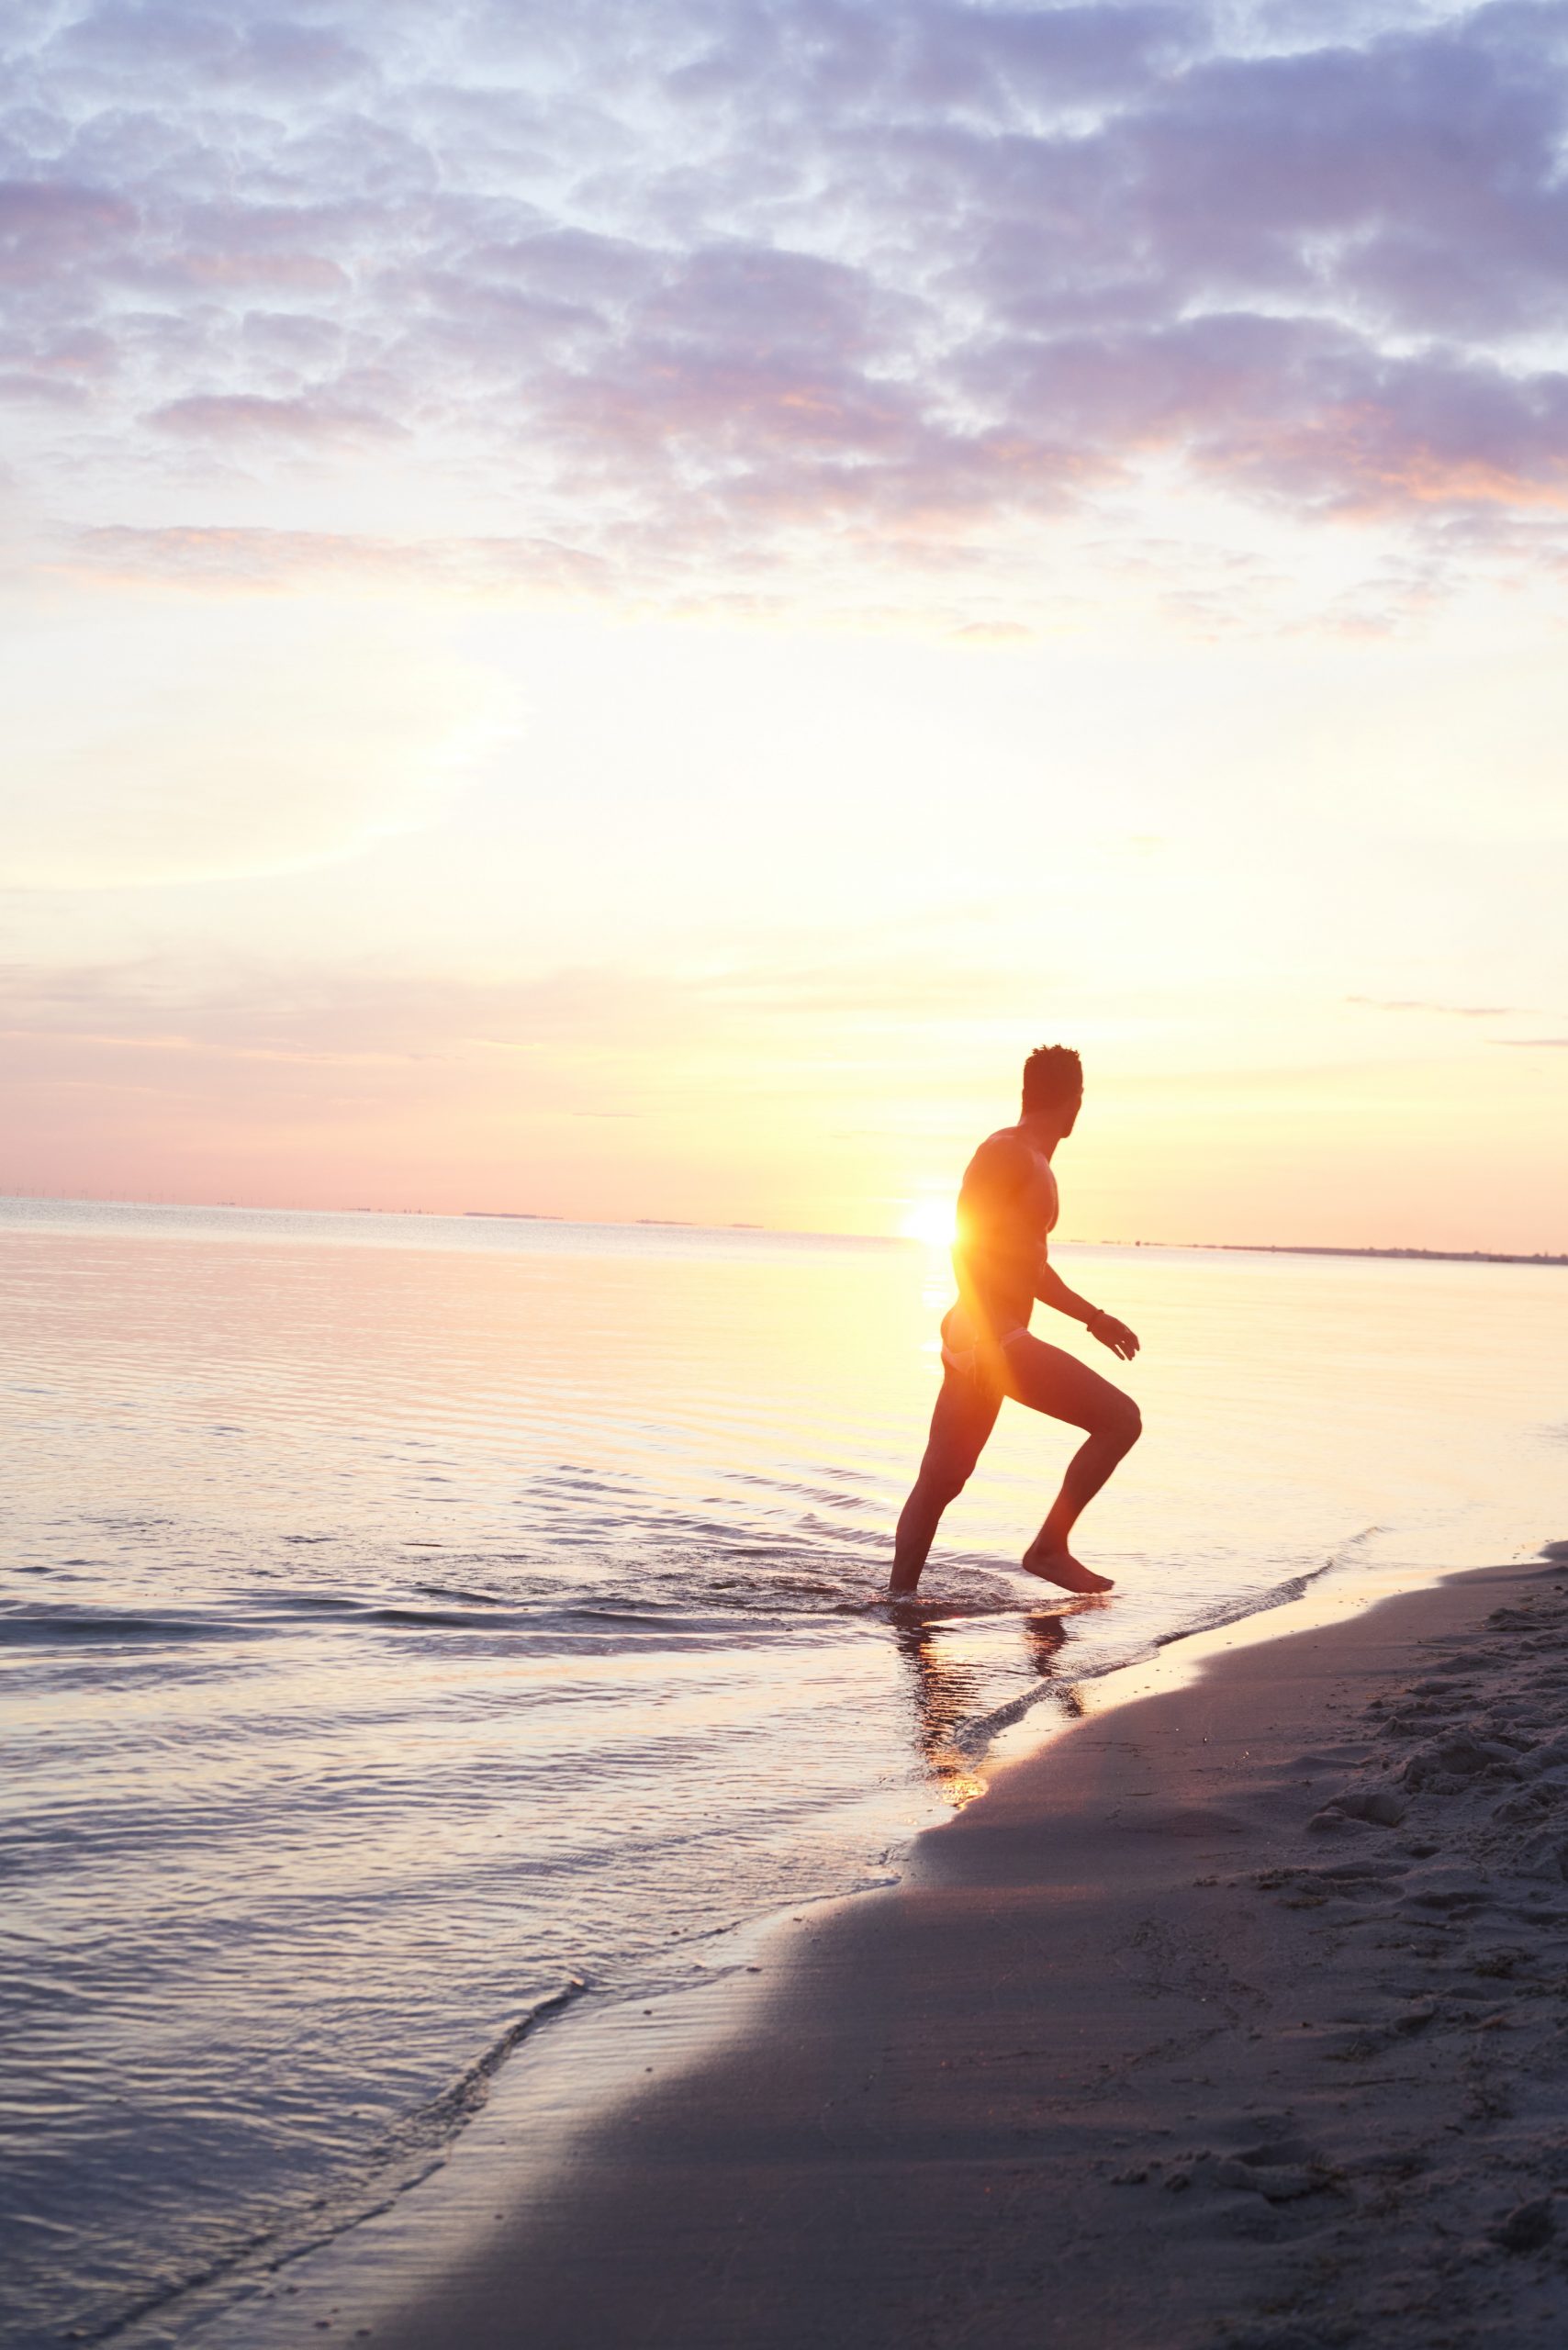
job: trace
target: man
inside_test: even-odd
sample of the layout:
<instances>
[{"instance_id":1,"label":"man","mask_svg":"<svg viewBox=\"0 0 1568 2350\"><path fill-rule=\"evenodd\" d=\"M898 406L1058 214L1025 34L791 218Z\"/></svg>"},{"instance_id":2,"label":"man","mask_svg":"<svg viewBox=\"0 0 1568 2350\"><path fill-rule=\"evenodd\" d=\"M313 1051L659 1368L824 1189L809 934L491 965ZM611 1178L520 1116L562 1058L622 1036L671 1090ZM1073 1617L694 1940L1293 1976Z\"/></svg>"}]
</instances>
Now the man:
<instances>
[{"instance_id":1,"label":"man","mask_svg":"<svg viewBox=\"0 0 1568 2350\"><path fill-rule=\"evenodd\" d=\"M1021 1119L984 1141L969 1165L959 1195L954 1262L960 1299L942 1323L944 1376L918 1480L899 1520L888 1596L895 1599L913 1595L944 1509L965 1487L1007 1396L1087 1432L1043 1526L1021 1561L1024 1571L1076 1594L1107 1591L1112 1580L1081 1564L1068 1546L1074 1522L1142 1432L1134 1400L1074 1357L1031 1336L1027 1326L1036 1299L1078 1321L1121 1360L1131 1360L1140 1343L1128 1326L1076 1294L1047 1263L1047 1241L1059 1211L1052 1158L1057 1147L1073 1129L1082 1100L1082 1072L1078 1052L1055 1046L1036 1050L1025 1064Z\"/></svg>"}]
</instances>

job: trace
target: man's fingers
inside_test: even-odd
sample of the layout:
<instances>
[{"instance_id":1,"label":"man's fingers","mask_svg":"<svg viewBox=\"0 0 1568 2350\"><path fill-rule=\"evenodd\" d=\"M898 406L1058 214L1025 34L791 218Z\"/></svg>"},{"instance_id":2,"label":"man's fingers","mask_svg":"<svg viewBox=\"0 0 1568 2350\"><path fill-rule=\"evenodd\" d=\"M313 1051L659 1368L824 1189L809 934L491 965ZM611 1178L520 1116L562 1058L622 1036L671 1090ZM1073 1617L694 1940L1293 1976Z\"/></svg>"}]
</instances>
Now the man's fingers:
<instances>
[{"instance_id":1,"label":"man's fingers","mask_svg":"<svg viewBox=\"0 0 1568 2350\"><path fill-rule=\"evenodd\" d=\"M1140 1343L1136 1335L1126 1326L1113 1321L1110 1328L1098 1334L1101 1341L1121 1360L1129 1360L1139 1349Z\"/></svg>"}]
</instances>

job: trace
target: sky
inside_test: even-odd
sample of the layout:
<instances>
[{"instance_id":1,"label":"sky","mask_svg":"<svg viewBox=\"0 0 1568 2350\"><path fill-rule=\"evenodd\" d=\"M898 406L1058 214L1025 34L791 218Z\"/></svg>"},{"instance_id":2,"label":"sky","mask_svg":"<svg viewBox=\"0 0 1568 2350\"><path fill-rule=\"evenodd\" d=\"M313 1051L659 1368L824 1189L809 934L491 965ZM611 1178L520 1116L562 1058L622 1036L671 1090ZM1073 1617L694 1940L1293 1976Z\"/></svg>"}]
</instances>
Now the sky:
<instances>
[{"instance_id":1,"label":"sky","mask_svg":"<svg viewBox=\"0 0 1568 2350\"><path fill-rule=\"evenodd\" d=\"M2 1190L76 1196L639 1216L890 1233L937 1221L978 1139L1015 1114L1019 1065L1037 1042L1081 1046L1087 1106L1059 1160L1068 1237L1568 1250L1568 6L1344 0L1027 7L928 0L11 0L0 21L1 969Z\"/></svg>"}]
</instances>

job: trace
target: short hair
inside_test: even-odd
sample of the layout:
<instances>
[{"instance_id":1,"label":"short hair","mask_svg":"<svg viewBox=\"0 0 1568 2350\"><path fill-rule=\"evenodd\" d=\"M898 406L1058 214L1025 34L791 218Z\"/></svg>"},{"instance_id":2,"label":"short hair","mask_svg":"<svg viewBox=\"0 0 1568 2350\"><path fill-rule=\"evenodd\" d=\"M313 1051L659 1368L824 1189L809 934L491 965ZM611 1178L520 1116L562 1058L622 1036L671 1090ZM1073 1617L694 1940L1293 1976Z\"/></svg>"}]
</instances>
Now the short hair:
<instances>
[{"instance_id":1,"label":"short hair","mask_svg":"<svg viewBox=\"0 0 1568 2350\"><path fill-rule=\"evenodd\" d=\"M1038 1047L1029 1055L1024 1066L1022 1104L1024 1115L1055 1110L1082 1093L1082 1064L1077 1050L1058 1045Z\"/></svg>"}]
</instances>

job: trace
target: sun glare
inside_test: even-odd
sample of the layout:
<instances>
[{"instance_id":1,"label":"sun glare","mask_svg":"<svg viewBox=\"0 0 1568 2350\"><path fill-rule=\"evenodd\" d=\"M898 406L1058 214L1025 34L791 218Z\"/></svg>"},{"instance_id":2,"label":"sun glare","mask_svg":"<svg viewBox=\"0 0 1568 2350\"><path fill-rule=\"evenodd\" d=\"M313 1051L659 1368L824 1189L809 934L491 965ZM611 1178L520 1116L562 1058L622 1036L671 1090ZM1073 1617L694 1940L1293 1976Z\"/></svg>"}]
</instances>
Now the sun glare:
<instances>
[{"instance_id":1,"label":"sun glare","mask_svg":"<svg viewBox=\"0 0 1568 2350\"><path fill-rule=\"evenodd\" d=\"M913 1203L902 1220L900 1230L902 1237L919 1241L933 1248L949 1248L956 1237L955 1209L950 1200L930 1199Z\"/></svg>"}]
</instances>

